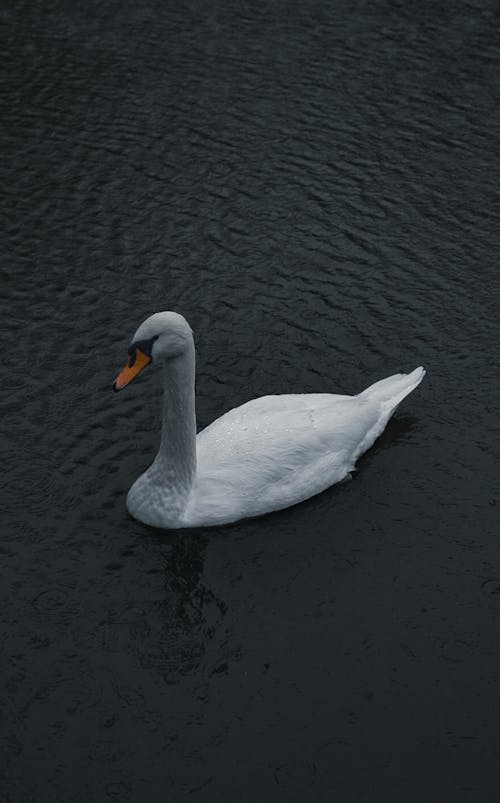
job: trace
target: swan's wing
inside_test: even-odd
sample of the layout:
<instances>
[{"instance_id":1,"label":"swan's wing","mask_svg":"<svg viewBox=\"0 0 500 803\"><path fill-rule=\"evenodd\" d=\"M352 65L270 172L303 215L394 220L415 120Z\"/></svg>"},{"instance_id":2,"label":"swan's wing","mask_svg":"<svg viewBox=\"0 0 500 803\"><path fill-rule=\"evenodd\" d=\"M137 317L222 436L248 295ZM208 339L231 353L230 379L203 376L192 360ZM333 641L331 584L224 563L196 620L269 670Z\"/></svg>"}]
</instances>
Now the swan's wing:
<instances>
[{"instance_id":1,"label":"swan's wing","mask_svg":"<svg viewBox=\"0 0 500 803\"><path fill-rule=\"evenodd\" d=\"M300 394L262 397L231 410L197 435L197 479L191 502L186 513L191 519L196 514L202 520L231 521L232 510L235 518L257 515L295 503L311 496L343 478L349 471L371 431L375 429L381 413L379 404L362 398L327 394Z\"/></svg>"},{"instance_id":2,"label":"swan's wing","mask_svg":"<svg viewBox=\"0 0 500 803\"><path fill-rule=\"evenodd\" d=\"M380 405L360 397L340 396L325 394L299 394L295 395L261 397L226 413L197 435L198 473L223 473L233 478L235 470L240 478L243 465L247 472L252 468L257 476L261 476L264 470L270 481L275 475L278 479L285 469L301 470L310 461L325 453L355 452L369 430L374 426L380 415Z\"/></svg>"},{"instance_id":3,"label":"swan's wing","mask_svg":"<svg viewBox=\"0 0 500 803\"><path fill-rule=\"evenodd\" d=\"M208 435L213 436L222 434L230 429L241 431L249 431L256 432L262 429L263 422L273 420L273 416L288 413L300 415L312 409L319 410L324 407L328 407L340 400L350 400L353 396L320 393L316 394L293 394L271 395L255 398L227 412L210 424L197 437L203 436L199 443L205 442Z\"/></svg>"}]
</instances>

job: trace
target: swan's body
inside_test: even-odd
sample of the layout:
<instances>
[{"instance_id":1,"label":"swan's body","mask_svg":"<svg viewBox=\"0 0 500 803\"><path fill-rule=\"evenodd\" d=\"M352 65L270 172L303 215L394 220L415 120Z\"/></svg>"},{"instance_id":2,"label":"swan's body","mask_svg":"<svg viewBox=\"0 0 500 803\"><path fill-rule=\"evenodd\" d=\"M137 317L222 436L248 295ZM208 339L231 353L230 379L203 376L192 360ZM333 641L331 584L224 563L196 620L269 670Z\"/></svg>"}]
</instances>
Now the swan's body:
<instances>
[{"instance_id":1,"label":"swan's body","mask_svg":"<svg viewBox=\"0 0 500 803\"><path fill-rule=\"evenodd\" d=\"M194 380L195 361L192 334L185 320L175 313L165 312L150 316L139 329L129 352L134 353L135 344L151 344L150 358L162 360L164 381L163 425L160 449L152 465L132 486L127 497L127 507L132 516L149 525L170 528L222 525L284 508L311 497L345 478L353 468L358 457L371 446L384 429L395 408L421 381L426 372L421 367L408 374L397 374L374 384L358 395L308 394L266 396L252 400L228 412L196 435ZM140 371L126 367L115 384L118 390Z\"/></svg>"}]
</instances>

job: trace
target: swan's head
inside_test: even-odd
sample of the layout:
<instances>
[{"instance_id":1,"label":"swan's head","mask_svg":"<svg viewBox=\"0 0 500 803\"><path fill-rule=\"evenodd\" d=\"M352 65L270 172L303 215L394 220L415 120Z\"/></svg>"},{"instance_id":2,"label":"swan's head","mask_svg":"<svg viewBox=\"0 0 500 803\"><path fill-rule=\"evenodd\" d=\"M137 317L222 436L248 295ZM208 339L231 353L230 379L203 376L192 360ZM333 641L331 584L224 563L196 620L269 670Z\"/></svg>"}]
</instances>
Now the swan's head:
<instances>
[{"instance_id":1,"label":"swan's head","mask_svg":"<svg viewBox=\"0 0 500 803\"><path fill-rule=\"evenodd\" d=\"M154 313L144 321L136 331L128 350L129 360L127 364L115 381L114 386L115 391L119 391L131 381L151 362L155 360L165 361L180 356L192 346L192 331L189 325L182 315L169 311Z\"/></svg>"}]
</instances>

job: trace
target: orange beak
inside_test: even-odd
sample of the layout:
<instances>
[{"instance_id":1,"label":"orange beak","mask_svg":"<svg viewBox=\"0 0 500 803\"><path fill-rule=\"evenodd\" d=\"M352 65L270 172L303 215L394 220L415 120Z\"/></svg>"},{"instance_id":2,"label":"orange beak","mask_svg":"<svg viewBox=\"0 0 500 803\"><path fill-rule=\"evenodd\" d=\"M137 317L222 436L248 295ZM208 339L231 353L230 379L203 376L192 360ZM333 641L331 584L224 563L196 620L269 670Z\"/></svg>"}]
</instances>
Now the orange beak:
<instances>
[{"instance_id":1,"label":"orange beak","mask_svg":"<svg viewBox=\"0 0 500 803\"><path fill-rule=\"evenodd\" d=\"M127 385L151 362L151 358L145 354L138 348L136 348L135 353L131 358L128 364L125 366L116 379L114 383L114 390L119 391Z\"/></svg>"}]
</instances>

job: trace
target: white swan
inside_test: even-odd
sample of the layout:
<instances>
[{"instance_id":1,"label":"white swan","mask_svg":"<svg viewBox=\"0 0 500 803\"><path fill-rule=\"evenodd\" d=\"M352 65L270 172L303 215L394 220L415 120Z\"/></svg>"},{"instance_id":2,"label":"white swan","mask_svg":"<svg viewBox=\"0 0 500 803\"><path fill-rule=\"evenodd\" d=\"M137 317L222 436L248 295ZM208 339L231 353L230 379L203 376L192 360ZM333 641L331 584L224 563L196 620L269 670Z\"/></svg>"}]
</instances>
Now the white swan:
<instances>
[{"instance_id":1,"label":"white swan","mask_svg":"<svg viewBox=\"0 0 500 803\"><path fill-rule=\"evenodd\" d=\"M127 496L127 508L131 515L146 524L164 528L178 528L220 525L278 510L307 499L346 477L361 454L368 449L382 432L396 407L421 381L426 372L421 366L409 374L397 374L377 382L356 396L320 394L273 395L254 399L226 413L197 435L195 413L195 355L192 331L184 318L174 311L154 313L138 328L128 351L131 360L115 380L114 390L121 390L151 361L161 363L164 388L162 434L160 448L151 466L133 484Z\"/></svg>"}]
</instances>

